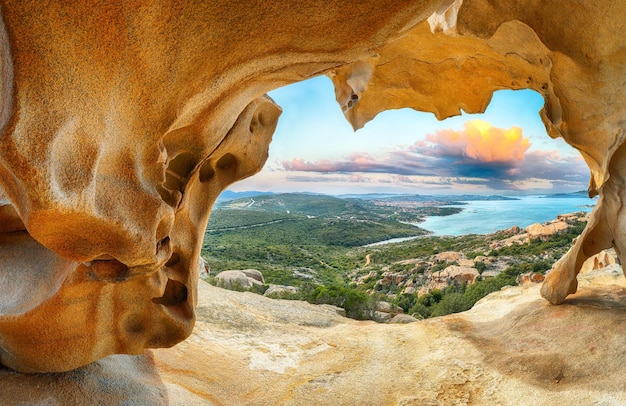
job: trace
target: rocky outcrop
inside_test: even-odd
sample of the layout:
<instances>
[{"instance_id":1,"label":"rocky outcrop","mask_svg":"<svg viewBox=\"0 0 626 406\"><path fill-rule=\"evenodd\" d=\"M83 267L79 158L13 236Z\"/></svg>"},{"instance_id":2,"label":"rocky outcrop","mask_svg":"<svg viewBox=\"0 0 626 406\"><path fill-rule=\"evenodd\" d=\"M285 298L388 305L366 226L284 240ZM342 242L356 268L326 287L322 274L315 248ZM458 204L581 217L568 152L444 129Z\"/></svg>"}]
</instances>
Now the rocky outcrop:
<instances>
[{"instance_id":1,"label":"rocky outcrop","mask_svg":"<svg viewBox=\"0 0 626 406\"><path fill-rule=\"evenodd\" d=\"M580 272L583 273L589 272L593 270L601 269L614 264L619 264L619 260L614 250L610 249L611 250L604 250L597 254L587 259L583 264Z\"/></svg>"},{"instance_id":2,"label":"rocky outcrop","mask_svg":"<svg viewBox=\"0 0 626 406\"><path fill-rule=\"evenodd\" d=\"M294 294L298 292L298 288L297 287L281 285L270 284L268 288L264 293L264 296L269 297L278 296L279 298L281 294Z\"/></svg>"},{"instance_id":3,"label":"rocky outcrop","mask_svg":"<svg viewBox=\"0 0 626 406\"><path fill-rule=\"evenodd\" d=\"M170 350L154 350L156 363L173 405L203 404L273 405L278 404L328 404L329 400L338 405L366 404L435 405L466 404L486 405L619 404L626 402L623 378L626 368L619 355L622 350L626 282L618 266L581 275L581 290L560 307L549 306L539 295L540 285L509 288L485 297L469 312L405 324L381 324L342 318L319 307L299 302L271 301L255 295L221 290L201 284L197 326L189 340Z\"/></svg>"},{"instance_id":4,"label":"rocky outcrop","mask_svg":"<svg viewBox=\"0 0 626 406\"><path fill-rule=\"evenodd\" d=\"M580 291L558 307L548 305L539 295L539 285L508 288L485 297L469 312L405 324L361 322L341 317L332 306L317 306L302 302L272 300L252 293L227 291L199 282L196 329L186 341L171 349L159 349L142 356L111 356L72 372L52 374L20 374L0 368L0 404L110 404L149 405L169 404L173 406L310 404L365 405L391 404L406 405L518 405L523 406L577 404L625 404L626 396L623 380L626 368L620 355L623 351L623 327L626 322L626 284L619 266L613 265L581 275Z\"/></svg>"},{"instance_id":5,"label":"rocky outcrop","mask_svg":"<svg viewBox=\"0 0 626 406\"><path fill-rule=\"evenodd\" d=\"M227 271L222 271L215 276L217 286L233 290L248 290L256 285L261 285L264 281L262 274L256 270L229 270Z\"/></svg>"},{"instance_id":6,"label":"rocky outcrop","mask_svg":"<svg viewBox=\"0 0 626 406\"><path fill-rule=\"evenodd\" d=\"M517 284L521 286L533 283L540 283L544 281L545 280L545 276L543 274L530 272L531 273L526 273L519 275L516 279Z\"/></svg>"},{"instance_id":7,"label":"rocky outcrop","mask_svg":"<svg viewBox=\"0 0 626 406\"><path fill-rule=\"evenodd\" d=\"M470 284L474 282L475 277L479 275L478 271L474 268L453 265L448 267L441 271L435 272L432 275L433 280L437 282L448 282L466 283Z\"/></svg>"},{"instance_id":8,"label":"rocky outcrop","mask_svg":"<svg viewBox=\"0 0 626 406\"><path fill-rule=\"evenodd\" d=\"M558 264L543 284L542 295L552 303L560 303L570 294L576 292L576 276L586 259L604 249L615 247L617 252L626 253L626 240L623 236L623 210L626 149L623 104L626 100L626 94L614 90L624 82L623 57L624 43L604 28L617 22L615 15L626 15L626 4L607 3L582 4L567 1L549 5L523 1L512 8L507 1L458 0L444 3L427 21L417 24L405 36L378 49L376 54L347 66L335 69L331 75L336 88L337 101L354 128L359 128L385 109L409 107L418 110L432 112L439 118L460 114L461 110L472 113L484 111L494 90L528 88L535 90L545 98L545 105L540 114L550 137L561 137L580 152L591 171L590 196L600 195L586 228L570 252ZM564 20L551 18L567 16Z\"/></svg>"},{"instance_id":9,"label":"rocky outcrop","mask_svg":"<svg viewBox=\"0 0 626 406\"><path fill-rule=\"evenodd\" d=\"M330 7L326 1L291 2L288 7L220 1L179 3L151 1L139 6L125 2L44 2L3 0L0 30L0 248L0 363L21 371L68 371L113 353L140 354L146 347L169 347L184 340L193 331L201 244L211 205L226 186L261 169L280 110L264 93L277 87L326 73L335 84L337 101L354 128L359 128L381 111L406 107L433 113L439 118L485 110L495 89L533 89L544 97L545 105L540 114L550 136L560 137L580 151L592 174L588 192L601 195L584 232L547 278L540 293L552 303L561 303L577 290L577 274L587 258L609 247L626 256L625 216L626 137L624 84L624 41L619 33L626 13L626 3L605 0L590 2L568 0L556 2L485 0L375 1L341 2Z\"/></svg>"},{"instance_id":10,"label":"rocky outcrop","mask_svg":"<svg viewBox=\"0 0 626 406\"><path fill-rule=\"evenodd\" d=\"M565 231L569 228L568 222L558 219L558 220L550 222L546 224L535 223L525 228L525 230L529 239L539 238L544 240L558 232Z\"/></svg>"},{"instance_id":11,"label":"rocky outcrop","mask_svg":"<svg viewBox=\"0 0 626 406\"><path fill-rule=\"evenodd\" d=\"M211 207L220 192L233 182L256 173L262 166L281 109L263 94L278 87L308 78L370 55L372 51L432 14L438 2L370 1L329 7L326 2L291 3L288 8L264 4L257 7L224 1L178 3L156 0L139 5L121 2L85 3L24 1L0 3L0 255L0 363L21 371L67 371L114 353L140 354L147 347L169 347L185 339L193 331L201 245Z\"/></svg>"}]
</instances>

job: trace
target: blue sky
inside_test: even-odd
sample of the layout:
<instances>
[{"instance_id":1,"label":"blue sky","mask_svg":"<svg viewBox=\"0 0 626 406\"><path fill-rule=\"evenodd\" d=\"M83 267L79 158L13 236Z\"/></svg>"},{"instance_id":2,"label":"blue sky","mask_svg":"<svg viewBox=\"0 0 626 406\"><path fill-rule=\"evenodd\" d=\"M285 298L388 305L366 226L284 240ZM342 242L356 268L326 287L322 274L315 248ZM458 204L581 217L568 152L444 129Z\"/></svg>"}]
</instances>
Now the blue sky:
<instances>
[{"instance_id":1,"label":"blue sky","mask_svg":"<svg viewBox=\"0 0 626 406\"><path fill-rule=\"evenodd\" d=\"M283 109L270 149L267 163L259 174L233 185L229 189L235 191L313 192L330 194L361 193L459 194L464 193L517 195L568 192L586 189L589 177L588 169L577 152L560 139L552 140L546 133L538 114L543 104L542 96L530 90L496 92L486 112L479 115L463 115L439 121L431 114L405 109L382 112L362 129L354 132L336 103L331 81L325 77L319 77L272 91L270 95Z\"/></svg>"}]
</instances>

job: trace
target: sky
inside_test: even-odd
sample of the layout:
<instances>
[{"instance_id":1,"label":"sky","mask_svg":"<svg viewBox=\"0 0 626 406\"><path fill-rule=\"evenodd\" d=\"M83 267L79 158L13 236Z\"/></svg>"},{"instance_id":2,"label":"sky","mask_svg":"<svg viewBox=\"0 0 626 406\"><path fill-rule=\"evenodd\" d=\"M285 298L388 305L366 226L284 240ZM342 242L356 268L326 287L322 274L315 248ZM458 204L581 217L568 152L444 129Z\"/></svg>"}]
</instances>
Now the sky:
<instances>
[{"instance_id":1,"label":"sky","mask_svg":"<svg viewBox=\"0 0 626 406\"><path fill-rule=\"evenodd\" d=\"M262 172L228 187L233 191L309 192L335 195L365 193L437 194L484 194L521 195L571 192L588 189L589 172L579 153L560 139L552 139L547 135L538 113L543 105L543 98L532 90L497 91L485 113L473 115L465 114L440 121L432 114L406 109L383 112L355 133L345 118L335 98L332 82L326 76L322 76L274 90L268 94L283 110L270 146L268 159Z\"/></svg>"}]
</instances>

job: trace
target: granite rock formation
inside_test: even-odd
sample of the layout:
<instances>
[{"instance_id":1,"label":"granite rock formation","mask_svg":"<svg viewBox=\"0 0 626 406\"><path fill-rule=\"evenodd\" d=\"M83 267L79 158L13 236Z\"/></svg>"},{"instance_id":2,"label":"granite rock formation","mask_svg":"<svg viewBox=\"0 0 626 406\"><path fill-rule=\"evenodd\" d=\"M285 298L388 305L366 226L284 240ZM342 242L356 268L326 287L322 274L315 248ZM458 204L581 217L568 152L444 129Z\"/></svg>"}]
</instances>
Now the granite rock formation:
<instances>
[{"instance_id":1,"label":"granite rock formation","mask_svg":"<svg viewBox=\"0 0 626 406\"><path fill-rule=\"evenodd\" d=\"M580 292L568 298L562 306L552 306L539 296L540 285L508 288L484 297L471 311L407 324L386 324L348 319L338 315L335 308L291 301L271 300L255 294L230 291L199 282L196 328L188 339L171 349L148 350L144 356L113 355L71 372L47 374L19 374L0 367L0 404L84 405L102 404L196 406L217 405L392 405L508 405L525 406L548 405L623 405L626 401L623 327L626 320L626 282L618 265L581 274Z\"/></svg>"},{"instance_id":2,"label":"granite rock formation","mask_svg":"<svg viewBox=\"0 0 626 406\"><path fill-rule=\"evenodd\" d=\"M624 139L625 44L620 35L626 3L606 1L514 2L501 0L321 1L247 4L219 1L76 2L0 1L0 131L0 246L0 364L25 372L70 370L114 353L139 354L149 347L168 347L182 341L191 333L195 318L197 273L203 232L215 197L228 185L261 169L280 110L264 93L280 86L325 73L333 78L338 101L355 129L384 109L406 107L433 112L438 118L485 109L494 90L531 88L547 101L541 115L551 137L561 137L580 151L591 170L590 194L601 194L586 230L547 278L541 293L554 304L577 290L576 275L585 259L613 245L623 263L626 254L625 217L623 210L626 149Z\"/></svg>"},{"instance_id":3,"label":"granite rock formation","mask_svg":"<svg viewBox=\"0 0 626 406\"><path fill-rule=\"evenodd\" d=\"M623 262L626 251L623 205L626 150L623 111L626 94L621 90L626 80L624 64L626 45L615 33L626 10L625 3L581 3L572 1L548 3L495 1L477 0L455 0L440 3L438 10L425 21L418 24L399 40L392 41L377 50L376 54L334 70L329 74L335 83L337 100L354 128L360 128L382 110L406 107L434 113L440 119L459 114L461 110L472 113L484 111L494 90L531 88L543 96L545 103L540 115L551 138L561 137L580 152L591 171L589 195L601 195L587 227L570 251L555 267L544 283L541 294L553 304L562 303L568 295L576 291L578 273L585 260L604 249L614 247Z\"/></svg>"},{"instance_id":4,"label":"granite rock formation","mask_svg":"<svg viewBox=\"0 0 626 406\"><path fill-rule=\"evenodd\" d=\"M0 245L0 364L25 372L68 371L114 353L139 354L149 347L169 347L187 338L194 325L200 248L210 210L218 194L231 183L259 171L267 157L267 150L280 110L264 93L279 86L298 81L358 59L431 14L437 5L426 2L356 2L330 7L325 1L295 2L288 7L277 4L246 5L229 2L148 1L143 3L109 2L104 3L20 0L0 2L0 97L0 197Z\"/></svg>"}]
</instances>

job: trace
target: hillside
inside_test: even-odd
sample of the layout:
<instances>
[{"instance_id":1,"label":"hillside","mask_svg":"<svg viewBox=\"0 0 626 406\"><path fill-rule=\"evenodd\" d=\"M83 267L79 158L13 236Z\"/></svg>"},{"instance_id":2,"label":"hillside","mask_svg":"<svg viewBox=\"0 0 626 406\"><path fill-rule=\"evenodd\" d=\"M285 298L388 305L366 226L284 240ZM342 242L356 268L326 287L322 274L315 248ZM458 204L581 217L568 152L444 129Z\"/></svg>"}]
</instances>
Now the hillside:
<instances>
[{"instance_id":1,"label":"hillside","mask_svg":"<svg viewBox=\"0 0 626 406\"><path fill-rule=\"evenodd\" d=\"M214 273L230 269L256 268L262 271L270 283L296 285L310 281L326 283L344 279L346 271L355 267L361 260L349 250L378 241L402 237L413 237L425 235L426 231L416 226L399 221L396 208L390 207L380 208L369 202L357 199L342 199L330 196L299 194L278 194L237 199L223 203L212 213L203 246L203 255ZM415 220L421 219L416 215L412 215Z\"/></svg>"},{"instance_id":2,"label":"hillside","mask_svg":"<svg viewBox=\"0 0 626 406\"><path fill-rule=\"evenodd\" d=\"M523 229L516 227L486 235L442 236L428 236L424 230L398 220L397 213L404 210L417 216L415 209L445 210L447 203L418 199L412 200L405 196L398 200L377 197L371 200L302 194L276 194L232 200L223 204L213 213L204 243L203 254L210 268L209 282L217 283L214 276L226 270L257 269L264 275L264 284L254 289L260 294L272 287L273 297L339 305L351 318L387 320L375 310L379 302L389 302L392 308L419 318L427 318L467 310L482 297L507 285L514 285L522 278L539 280L568 249L584 227L587 219L583 212L564 215L545 224L536 224ZM399 237L409 240L390 244L375 243Z\"/></svg>"}]
</instances>

